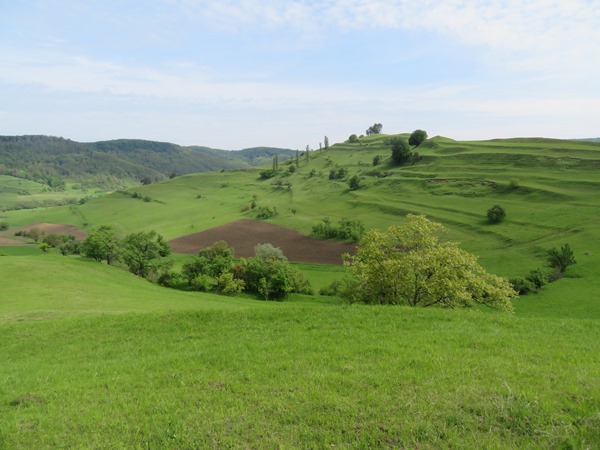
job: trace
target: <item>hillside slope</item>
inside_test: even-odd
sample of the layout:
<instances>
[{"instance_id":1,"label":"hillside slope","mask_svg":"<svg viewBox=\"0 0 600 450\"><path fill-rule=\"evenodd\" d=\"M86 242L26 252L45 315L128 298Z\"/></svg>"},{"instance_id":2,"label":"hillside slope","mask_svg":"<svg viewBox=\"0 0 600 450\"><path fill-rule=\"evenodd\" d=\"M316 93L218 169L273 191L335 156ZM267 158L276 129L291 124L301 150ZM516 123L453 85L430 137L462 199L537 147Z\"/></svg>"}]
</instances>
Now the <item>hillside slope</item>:
<instances>
[{"instance_id":1,"label":"hillside slope","mask_svg":"<svg viewBox=\"0 0 600 450\"><path fill-rule=\"evenodd\" d=\"M597 213L600 203L600 143L543 139L518 139L466 142L439 137L432 138L417 148L422 158L412 165L396 166L391 163L388 141L390 136L376 135L363 138L356 144L336 144L328 150L310 152L308 163L303 155L298 169L292 173L288 170L293 160L280 164L279 174L269 180L259 177L260 168L181 176L172 180L120 192L79 205L36 212L6 213L11 226L25 225L35 221L94 226L110 223L123 233L141 229L155 229L170 239L245 218L256 218L266 207L278 212L269 221L294 228L308 234L313 226L326 216L333 221L346 217L362 220L367 228L383 228L401 221L407 212L423 214L449 227L449 237L462 242L464 247L480 256L484 264L503 274L522 274L541 265L547 248L568 242L574 247L580 264L573 269L584 272L600 253L600 220ZM495 204L503 205L508 216L502 224L492 225L486 221L486 211ZM348 180L354 176L360 177L359 190L349 190ZM330 179L331 170L339 174L341 168L346 173L342 179ZM374 167L371 162L377 154L383 158L382 164Z\"/></svg>"},{"instance_id":2,"label":"hillside slope","mask_svg":"<svg viewBox=\"0 0 600 450\"><path fill-rule=\"evenodd\" d=\"M169 143L151 141L126 139L91 143L81 143L61 138L45 136L0 136L0 175L9 175L38 182L53 188L63 187L69 181L106 189L122 187L136 183L146 177L153 181L163 180L174 174L178 175L201 172L240 168L267 163L274 154L279 154L283 160L293 154L291 150L266 147L262 147L237 151L228 151L196 146L184 147Z\"/></svg>"}]
</instances>

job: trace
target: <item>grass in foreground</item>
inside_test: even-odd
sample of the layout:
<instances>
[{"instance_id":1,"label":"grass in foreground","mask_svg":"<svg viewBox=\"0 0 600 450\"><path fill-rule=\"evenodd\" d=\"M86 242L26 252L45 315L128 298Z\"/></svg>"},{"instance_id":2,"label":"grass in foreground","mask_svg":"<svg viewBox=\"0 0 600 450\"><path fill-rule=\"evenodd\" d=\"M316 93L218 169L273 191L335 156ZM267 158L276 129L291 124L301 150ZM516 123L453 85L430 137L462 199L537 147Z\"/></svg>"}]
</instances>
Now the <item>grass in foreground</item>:
<instances>
[{"instance_id":1,"label":"grass in foreground","mask_svg":"<svg viewBox=\"0 0 600 450\"><path fill-rule=\"evenodd\" d=\"M600 351L598 320L528 319L466 311L417 310L400 307L354 306L348 307L302 304L261 304L266 307L239 311L204 311L111 316L0 324L0 380L0 448L213 448L217 447L254 448L394 447L399 448L595 448L600 442L600 368L595 357Z\"/></svg>"}]
</instances>

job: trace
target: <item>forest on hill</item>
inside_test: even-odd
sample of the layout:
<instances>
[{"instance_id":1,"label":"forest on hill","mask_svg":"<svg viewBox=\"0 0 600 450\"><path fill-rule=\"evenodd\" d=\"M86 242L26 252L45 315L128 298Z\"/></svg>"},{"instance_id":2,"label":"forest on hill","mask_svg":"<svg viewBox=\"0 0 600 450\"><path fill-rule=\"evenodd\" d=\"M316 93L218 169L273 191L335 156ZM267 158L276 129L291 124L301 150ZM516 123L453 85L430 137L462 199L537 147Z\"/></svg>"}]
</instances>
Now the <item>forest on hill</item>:
<instances>
[{"instance_id":1,"label":"forest on hill","mask_svg":"<svg viewBox=\"0 0 600 450\"><path fill-rule=\"evenodd\" d=\"M96 187L107 190L124 187L145 179L151 181L160 181L178 175L192 173L244 168L269 163L273 155L277 154L282 159L288 158L293 154L293 150L268 147L258 147L245 149L238 151L230 151L198 146L185 147L170 143L142 140L123 139L90 143L82 143L59 137L36 135L28 136L0 136L0 175L7 175L33 181L60 189L67 182L76 182L86 187Z\"/></svg>"}]
</instances>

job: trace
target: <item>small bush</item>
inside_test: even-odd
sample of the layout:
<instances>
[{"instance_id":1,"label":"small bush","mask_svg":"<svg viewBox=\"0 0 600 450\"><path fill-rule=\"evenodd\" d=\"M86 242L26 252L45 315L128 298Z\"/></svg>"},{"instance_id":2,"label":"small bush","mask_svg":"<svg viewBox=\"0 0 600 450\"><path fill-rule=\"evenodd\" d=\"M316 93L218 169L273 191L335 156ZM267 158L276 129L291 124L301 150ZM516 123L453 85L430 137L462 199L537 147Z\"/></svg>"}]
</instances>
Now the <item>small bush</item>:
<instances>
[{"instance_id":1,"label":"small bush","mask_svg":"<svg viewBox=\"0 0 600 450\"><path fill-rule=\"evenodd\" d=\"M360 178L356 175L354 175L348 182L348 183L350 190L356 190L360 188Z\"/></svg>"},{"instance_id":2,"label":"small bush","mask_svg":"<svg viewBox=\"0 0 600 450\"><path fill-rule=\"evenodd\" d=\"M340 295L343 291L345 287L346 283L341 280L335 280L328 286L320 289L319 294L323 296L336 296Z\"/></svg>"},{"instance_id":3,"label":"small bush","mask_svg":"<svg viewBox=\"0 0 600 450\"><path fill-rule=\"evenodd\" d=\"M502 222L505 218L506 214L504 209L500 206L499 205L495 205L487 211L487 215L488 221L489 223L496 224Z\"/></svg>"},{"instance_id":4,"label":"small bush","mask_svg":"<svg viewBox=\"0 0 600 450\"><path fill-rule=\"evenodd\" d=\"M337 239L350 240L354 242L358 242L364 233L365 231L364 225L358 220L352 220L345 218L341 219L337 227L333 225L328 217L325 217L322 222L312 227L312 233L313 235L322 239Z\"/></svg>"},{"instance_id":5,"label":"small bush","mask_svg":"<svg viewBox=\"0 0 600 450\"><path fill-rule=\"evenodd\" d=\"M274 177L276 173L275 172L275 171L271 169L267 169L260 172L260 179L268 179Z\"/></svg>"},{"instance_id":6,"label":"small bush","mask_svg":"<svg viewBox=\"0 0 600 450\"><path fill-rule=\"evenodd\" d=\"M358 136L355 134L351 134L353 135L350 135L348 140L350 144L351 143L357 143L358 141Z\"/></svg>"},{"instance_id":7,"label":"small bush","mask_svg":"<svg viewBox=\"0 0 600 450\"><path fill-rule=\"evenodd\" d=\"M563 274L570 265L576 264L573 251L568 244L564 244L566 245L560 247L560 249L554 248L550 249L547 253L549 266L555 269L558 274Z\"/></svg>"},{"instance_id":8,"label":"small bush","mask_svg":"<svg viewBox=\"0 0 600 450\"><path fill-rule=\"evenodd\" d=\"M278 215L277 208L275 207L272 208L268 207L261 206L256 208L256 218L261 219L268 219Z\"/></svg>"},{"instance_id":9,"label":"small bush","mask_svg":"<svg viewBox=\"0 0 600 450\"><path fill-rule=\"evenodd\" d=\"M525 295L534 290L535 286L528 280L524 278L519 277L509 278L509 281L516 292L520 295Z\"/></svg>"},{"instance_id":10,"label":"small bush","mask_svg":"<svg viewBox=\"0 0 600 450\"><path fill-rule=\"evenodd\" d=\"M5 221L1 221L0 224L0 231L5 231L9 228L9 224Z\"/></svg>"},{"instance_id":11,"label":"small bush","mask_svg":"<svg viewBox=\"0 0 600 450\"><path fill-rule=\"evenodd\" d=\"M548 282L548 277L546 273L540 269L535 269L537 270L532 270L526 278L526 280L530 282L535 288L536 292L539 292L544 285Z\"/></svg>"},{"instance_id":12,"label":"small bush","mask_svg":"<svg viewBox=\"0 0 600 450\"><path fill-rule=\"evenodd\" d=\"M377 155L373 158L372 165L372 166L376 166L381 164L383 158L379 155Z\"/></svg>"}]
</instances>

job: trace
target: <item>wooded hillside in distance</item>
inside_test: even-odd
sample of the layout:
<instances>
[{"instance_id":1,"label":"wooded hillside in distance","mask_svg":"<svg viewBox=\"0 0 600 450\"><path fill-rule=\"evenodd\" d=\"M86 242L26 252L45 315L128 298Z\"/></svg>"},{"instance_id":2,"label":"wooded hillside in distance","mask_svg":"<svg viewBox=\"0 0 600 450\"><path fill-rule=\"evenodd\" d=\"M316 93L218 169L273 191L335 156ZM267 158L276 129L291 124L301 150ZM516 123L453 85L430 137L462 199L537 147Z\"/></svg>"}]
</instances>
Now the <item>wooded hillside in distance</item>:
<instances>
[{"instance_id":1,"label":"wooded hillside in distance","mask_svg":"<svg viewBox=\"0 0 600 450\"><path fill-rule=\"evenodd\" d=\"M239 151L229 151L197 146L184 147L175 144L153 141L124 139L91 143L81 143L62 138L37 135L29 136L0 136L0 175L8 175L35 181L53 187L59 187L67 181L74 181L84 185L110 189L122 187L145 178L155 181L163 180L173 175L241 168L269 164L273 155L278 154L283 160L293 154L292 150L267 147L250 148Z\"/></svg>"}]
</instances>

